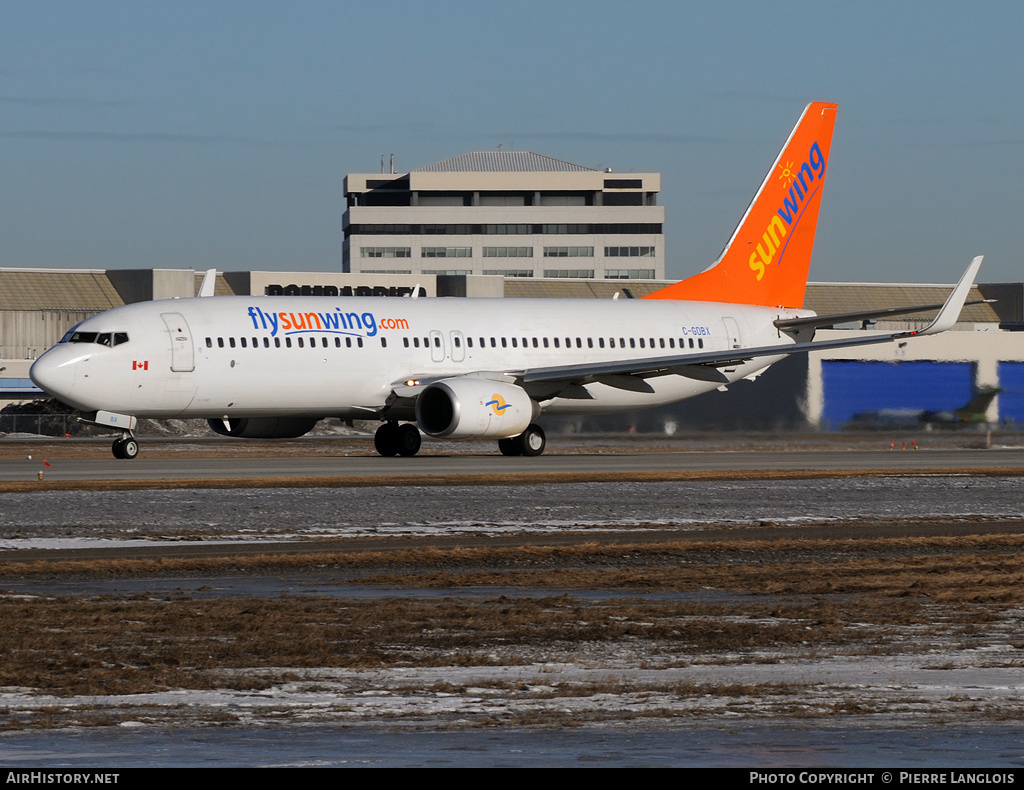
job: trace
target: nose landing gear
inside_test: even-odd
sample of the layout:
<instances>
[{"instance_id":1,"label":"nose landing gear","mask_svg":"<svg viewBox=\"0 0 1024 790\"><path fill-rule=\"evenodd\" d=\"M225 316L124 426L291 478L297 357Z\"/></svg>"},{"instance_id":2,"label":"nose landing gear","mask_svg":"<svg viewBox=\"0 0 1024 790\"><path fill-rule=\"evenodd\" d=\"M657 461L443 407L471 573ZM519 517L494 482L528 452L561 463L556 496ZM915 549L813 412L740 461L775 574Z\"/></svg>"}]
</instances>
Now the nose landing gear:
<instances>
[{"instance_id":1,"label":"nose landing gear","mask_svg":"<svg viewBox=\"0 0 1024 790\"><path fill-rule=\"evenodd\" d=\"M139 452L139 446L137 442L131 434L126 434L112 443L112 451L115 458L120 459L132 459L136 458Z\"/></svg>"}]
</instances>

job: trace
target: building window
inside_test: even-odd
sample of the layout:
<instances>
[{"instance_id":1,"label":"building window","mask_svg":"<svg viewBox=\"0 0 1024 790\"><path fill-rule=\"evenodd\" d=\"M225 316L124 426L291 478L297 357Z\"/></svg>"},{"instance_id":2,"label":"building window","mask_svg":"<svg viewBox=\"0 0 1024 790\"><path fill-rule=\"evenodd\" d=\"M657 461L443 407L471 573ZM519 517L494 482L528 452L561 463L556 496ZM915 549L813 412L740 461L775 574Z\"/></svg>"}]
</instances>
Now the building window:
<instances>
[{"instance_id":1,"label":"building window","mask_svg":"<svg viewBox=\"0 0 1024 790\"><path fill-rule=\"evenodd\" d=\"M533 234L533 227L531 224L487 224L482 227L483 234L498 235L512 235Z\"/></svg>"},{"instance_id":2,"label":"building window","mask_svg":"<svg viewBox=\"0 0 1024 790\"><path fill-rule=\"evenodd\" d=\"M472 247L423 247L421 250L421 257L426 258L465 258L472 257Z\"/></svg>"},{"instance_id":3,"label":"building window","mask_svg":"<svg viewBox=\"0 0 1024 790\"><path fill-rule=\"evenodd\" d=\"M483 257L533 257L533 247L483 247Z\"/></svg>"},{"instance_id":4,"label":"building window","mask_svg":"<svg viewBox=\"0 0 1024 790\"><path fill-rule=\"evenodd\" d=\"M544 257L594 257L594 247L590 246L559 246L557 247L544 247Z\"/></svg>"},{"instance_id":5,"label":"building window","mask_svg":"<svg viewBox=\"0 0 1024 790\"><path fill-rule=\"evenodd\" d=\"M479 205L484 206L522 206L526 205L526 196L521 194L515 195L485 194L479 195Z\"/></svg>"},{"instance_id":6,"label":"building window","mask_svg":"<svg viewBox=\"0 0 1024 790\"><path fill-rule=\"evenodd\" d=\"M410 225L406 224L361 224L350 226L350 232L354 235L407 235L413 232Z\"/></svg>"},{"instance_id":7,"label":"building window","mask_svg":"<svg viewBox=\"0 0 1024 790\"><path fill-rule=\"evenodd\" d=\"M642 179L604 179L604 189L642 189L643 186Z\"/></svg>"},{"instance_id":8,"label":"building window","mask_svg":"<svg viewBox=\"0 0 1024 790\"><path fill-rule=\"evenodd\" d=\"M608 269L604 275L605 279L655 279L655 269Z\"/></svg>"},{"instance_id":9,"label":"building window","mask_svg":"<svg viewBox=\"0 0 1024 790\"><path fill-rule=\"evenodd\" d=\"M583 194L565 194L561 195L553 194L540 194L540 206L583 206L587 205L587 196Z\"/></svg>"},{"instance_id":10,"label":"building window","mask_svg":"<svg viewBox=\"0 0 1024 790\"><path fill-rule=\"evenodd\" d=\"M362 258L411 258L411 247L361 247L360 250Z\"/></svg>"},{"instance_id":11,"label":"building window","mask_svg":"<svg viewBox=\"0 0 1024 790\"><path fill-rule=\"evenodd\" d=\"M484 275L493 275L507 277L531 278L535 275L533 270L521 270L503 269L489 270L485 269L483 272Z\"/></svg>"},{"instance_id":12,"label":"building window","mask_svg":"<svg viewBox=\"0 0 1024 790\"><path fill-rule=\"evenodd\" d=\"M472 232L472 227L467 224L424 224L421 228L422 233L428 235L470 235Z\"/></svg>"},{"instance_id":13,"label":"building window","mask_svg":"<svg viewBox=\"0 0 1024 790\"><path fill-rule=\"evenodd\" d=\"M544 278L594 278L594 269L546 269L544 272Z\"/></svg>"},{"instance_id":14,"label":"building window","mask_svg":"<svg viewBox=\"0 0 1024 790\"><path fill-rule=\"evenodd\" d=\"M589 234L592 232L590 223L576 223L574 224L544 224L542 227L542 233L547 234Z\"/></svg>"},{"instance_id":15,"label":"building window","mask_svg":"<svg viewBox=\"0 0 1024 790\"><path fill-rule=\"evenodd\" d=\"M424 269L420 272L423 274L444 275L472 275L474 271L470 270L448 269Z\"/></svg>"},{"instance_id":16,"label":"building window","mask_svg":"<svg viewBox=\"0 0 1024 790\"><path fill-rule=\"evenodd\" d=\"M654 257L656 253L654 246L631 246L629 247L623 246L621 247L604 247L604 253L606 257Z\"/></svg>"},{"instance_id":17,"label":"building window","mask_svg":"<svg viewBox=\"0 0 1024 790\"><path fill-rule=\"evenodd\" d=\"M421 193L418 198L418 202L420 206L463 206L468 205L468 196L461 194L425 194Z\"/></svg>"}]
</instances>

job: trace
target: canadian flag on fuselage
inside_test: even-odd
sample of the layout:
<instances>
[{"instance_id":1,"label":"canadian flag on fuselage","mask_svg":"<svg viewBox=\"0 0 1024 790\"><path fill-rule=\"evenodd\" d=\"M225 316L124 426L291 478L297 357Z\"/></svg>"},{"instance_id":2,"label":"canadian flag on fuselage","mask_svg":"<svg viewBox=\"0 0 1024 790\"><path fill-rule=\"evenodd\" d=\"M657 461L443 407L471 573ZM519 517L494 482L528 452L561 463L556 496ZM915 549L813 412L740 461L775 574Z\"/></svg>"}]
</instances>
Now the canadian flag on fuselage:
<instances>
[{"instance_id":1,"label":"canadian flag on fuselage","mask_svg":"<svg viewBox=\"0 0 1024 790\"><path fill-rule=\"evenodd\" d=\"M835 103L814 102L808 105L718 260L704 272L650 294L644 298L707 301L794 308L802 307L807 280L823 184L826 173L837 108Z\"/></svg>"}]
</instances>

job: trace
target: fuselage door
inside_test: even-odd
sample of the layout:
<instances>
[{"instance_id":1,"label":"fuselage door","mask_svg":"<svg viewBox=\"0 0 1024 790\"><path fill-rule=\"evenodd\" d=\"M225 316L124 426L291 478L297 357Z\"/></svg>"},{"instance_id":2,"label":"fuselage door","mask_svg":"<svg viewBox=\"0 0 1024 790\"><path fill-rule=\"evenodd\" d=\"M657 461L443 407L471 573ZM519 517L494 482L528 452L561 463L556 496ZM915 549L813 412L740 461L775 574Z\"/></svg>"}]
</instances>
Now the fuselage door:
<instances>
[{"instance_id":1,"label":"fuselage door","mask_svg":"<svg viewBox=\"0 0 1024 790\"><path fill-rule=\"evenodd\" d=\"M429 332L429 339L431 350L431 357L433 362L443 362L445 359L445 352L443 335L441 331L434 330Z\"/></svg>"},{"instance_id":2,"label":"fuselage door","mask_svg":"<svg viewBox=\"0 0 1024 790\"><path fill-rule=\"evenodd\" d=\"M741 343L739 327L737 322L733 317L723 316L723 320L726 330L726 335L729 348L737 349L741 347Z\"/></svg>"},{"instance_id":3,"label":"fuselage door","mask_svg":"<svg viewBox=\"0 0 1024 790\"><path fill-rule=\"evenodd\" d=\"M457 330L450 331L451 352L452 362L462 362L465 358L465 339L462 332Z\"/></svg>"},{"instance_id":4,"label":"fuselage door","mask_svg":"<svg viewBox=\"0 0 1024 790\"><path fill-rule=\"evenodd\" d=\"M737 349L741 347L740 333L738 323L734 318L727 316L723 316L722 320L724 324L727 344L727 348L733 349ZM724 373L732 373L736 371L736 366L724 368Z\"/></svg>"},{"instance_id":5,"label":"fuselage door","mask_svg":"<svg viewBox=\"0 0 1024 790\"><path fill-rule=\"evenodd\" d=\"M194 349L189 328L187 323L182 315L178 313L162 313L161 316L170 335L172 355L171 360L171 372L190 372L194 370Z\"/></svg>"}]
</instances>

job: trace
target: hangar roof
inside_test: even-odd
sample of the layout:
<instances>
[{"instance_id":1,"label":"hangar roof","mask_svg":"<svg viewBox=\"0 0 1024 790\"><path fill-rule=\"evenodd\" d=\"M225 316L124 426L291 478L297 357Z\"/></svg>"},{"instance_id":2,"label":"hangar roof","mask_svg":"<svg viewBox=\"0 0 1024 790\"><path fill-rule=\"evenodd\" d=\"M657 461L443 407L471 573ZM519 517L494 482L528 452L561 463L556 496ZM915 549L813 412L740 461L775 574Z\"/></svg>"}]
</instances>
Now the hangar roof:
<instances>
[{"instance_id":1,"label":"hangar roof","mask_svg":"<svg viewBox=\"0 0 1024 790\"><path fill-rule=\"evenodd\" d=\"M804 306L820 315L845 313L923 304L942 304L951 292L953 285L883 284L851 283L808 283ZM568 298L611 298L616 291L622 292L625 287L637 299L666 286L666 282L647 281L508 278L505 282L505 298L533 298L537 297ZM967 305L961 313L960 323L999 323L999 318L991 304ZM934 318L935 310L892 319L901 321ZM971 291L967 301L976 301L984 298L976 285Z\"/></svg>"},{"instance_id":2,"label":"hangar roof","mask_svg":"<svg viewBox=\"0 0 1024 790\"><path fill-rule=\"evenodd\" d=\"M73 270L9 269L0 269L0 311L54 310L101 311L124 305L123 301L111 283L104 270Z\"/></svg>"}]
</instances>

